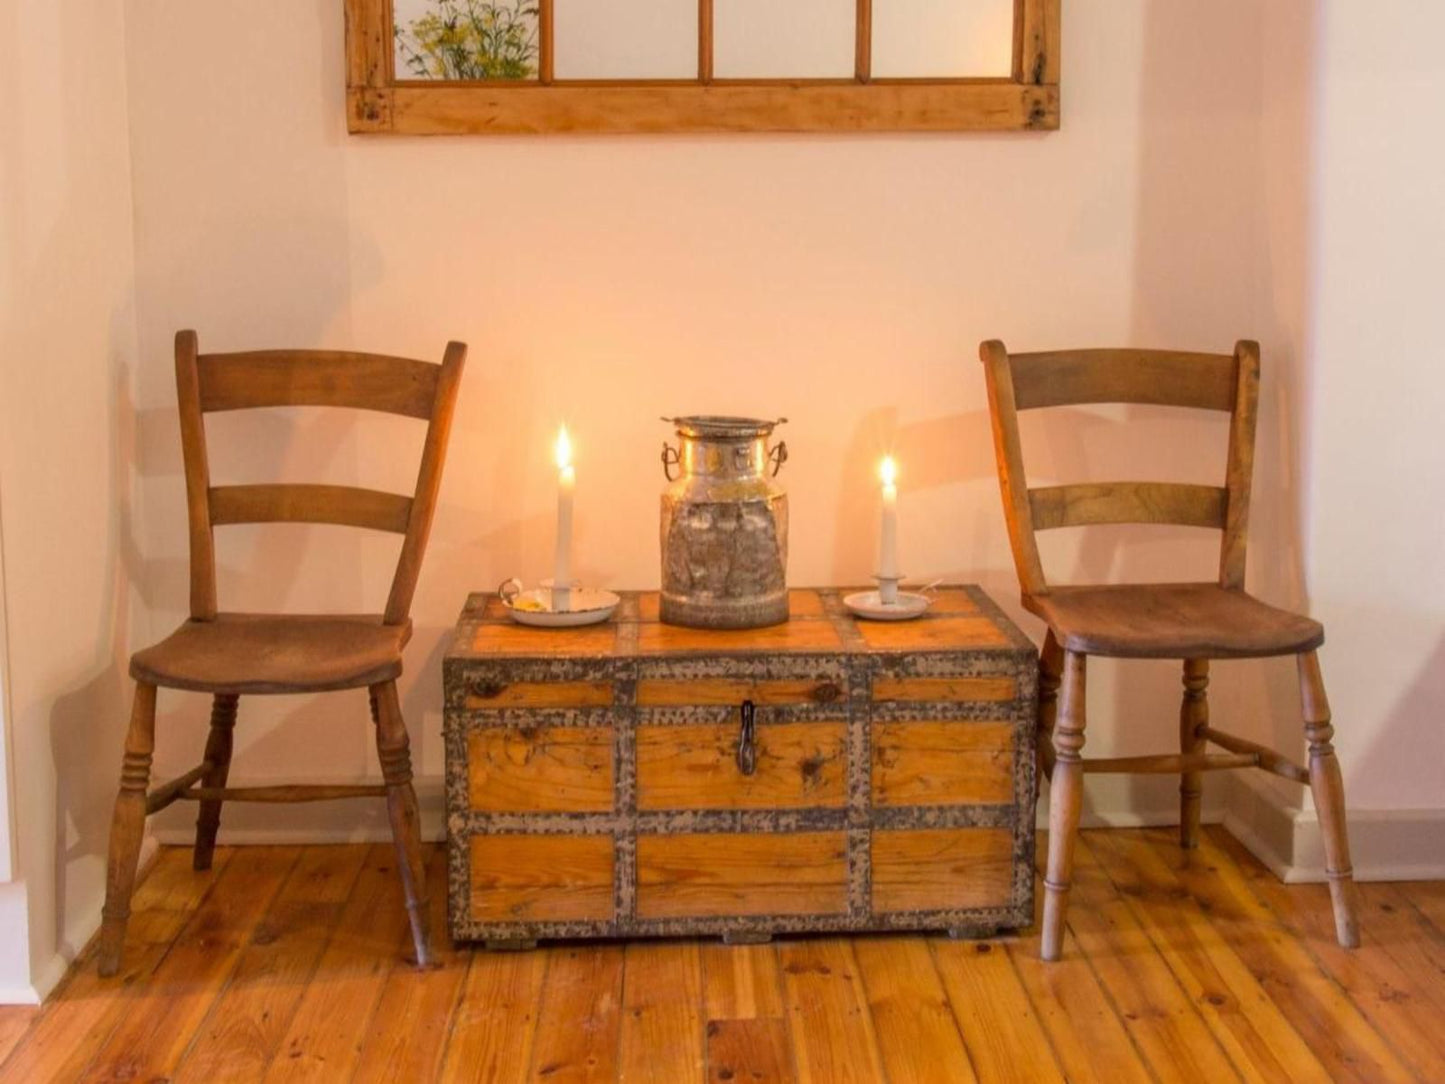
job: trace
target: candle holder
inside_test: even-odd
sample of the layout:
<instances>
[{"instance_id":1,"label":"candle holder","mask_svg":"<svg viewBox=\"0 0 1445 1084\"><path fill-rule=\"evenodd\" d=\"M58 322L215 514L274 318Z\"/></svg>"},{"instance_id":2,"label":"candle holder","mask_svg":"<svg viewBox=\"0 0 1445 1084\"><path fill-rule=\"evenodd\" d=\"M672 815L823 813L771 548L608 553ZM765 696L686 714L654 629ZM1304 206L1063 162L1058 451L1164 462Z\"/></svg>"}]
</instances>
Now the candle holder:
<instances>
[{"instance_id":1,"label":"candle holder","mask_svg":"<svg viewBox=\"0 0 1445 1084\"><path fill-rule=\"evenodd\" d=\"M559 628L581 626L603 622L610 618L620 602L620 597L612 591L583 587L576 581L561 589L554 588L552 579L543 579L537 588L525 589L520 580L513 578L500 584L497 595L512 619L520 624L541 627Z\"/></svg>"},{"instance_id":2,"label":"candle holder","mask_svg":"<svg viewBox=\"0 0 1445 1084\"><path fill-rule=\"evenodd\" d=\"M899 575L874 574L878 586L876 590L852 593L843 598L844 605L857 616L869 620L893 621L913 619L923 614L929 607L931 600L926 594L898 590L903 577Z\"/></svg>"}]
</instances>

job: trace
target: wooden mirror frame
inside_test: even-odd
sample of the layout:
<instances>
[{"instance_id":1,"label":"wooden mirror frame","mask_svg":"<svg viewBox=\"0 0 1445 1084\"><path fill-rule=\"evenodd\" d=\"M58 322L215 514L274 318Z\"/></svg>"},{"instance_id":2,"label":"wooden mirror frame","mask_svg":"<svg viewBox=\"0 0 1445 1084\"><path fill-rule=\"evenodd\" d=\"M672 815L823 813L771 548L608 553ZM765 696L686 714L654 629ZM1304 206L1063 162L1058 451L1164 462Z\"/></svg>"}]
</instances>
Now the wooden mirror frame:
<instances>
[{"instance_id":1,"label":"wooden mirror frame","mask_svg":"<svg viewBox=\"0 0 1445 1084\"><path fill-rule=\"evenodd\" d=\"M394 68L394 25L391 0L345 0L348 130L353 133L442 134L734 132L927 131L1054 130L1060 125L1060 0L1014 0L1013 75L999 78L872 78L871 69L872 0L857 0L856 64L853 79L714 79L712 75L712 0L699 0L698 78L691 80L586 80L554 82L551 73L552 0L539 0L539 79L522 82L398 80Z\"/></svg>"}]
</instances>

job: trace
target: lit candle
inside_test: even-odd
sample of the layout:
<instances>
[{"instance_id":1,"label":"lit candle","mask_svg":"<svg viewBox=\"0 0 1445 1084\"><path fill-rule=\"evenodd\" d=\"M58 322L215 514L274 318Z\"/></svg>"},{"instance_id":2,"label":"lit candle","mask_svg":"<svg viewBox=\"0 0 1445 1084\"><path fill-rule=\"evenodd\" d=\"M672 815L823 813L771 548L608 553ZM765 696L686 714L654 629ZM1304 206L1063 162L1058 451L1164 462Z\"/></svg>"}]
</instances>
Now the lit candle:
<instances>
[{"instance_id":1,"label":"lit candle","mask_svg":"<svg viewBox=\"0 0 1445 1084\"><path fill-rule=\"evenodd\" d=\"M878 576L880 580L880 594L884 602L892 602L896 597L897 581L899 577L897 550L897 503L896 466L892 456L887 456L881 462L879 472L882 483L882 508Z\"/></svg>"},{"instance_id":2,"label":"lit candle","mask_svg":"<svg viewBox=\"0 0 1445 1084\"><path fill-rule=\"evenodd\" d=\"M570 610L573 504L575 481L575 471L571 461L572 455L570 440L564 425L559 431L555 446L555 457L558 470L558 494L556 540L552 598L552 609L559 611Z\"/></svg>"}]
</instances>

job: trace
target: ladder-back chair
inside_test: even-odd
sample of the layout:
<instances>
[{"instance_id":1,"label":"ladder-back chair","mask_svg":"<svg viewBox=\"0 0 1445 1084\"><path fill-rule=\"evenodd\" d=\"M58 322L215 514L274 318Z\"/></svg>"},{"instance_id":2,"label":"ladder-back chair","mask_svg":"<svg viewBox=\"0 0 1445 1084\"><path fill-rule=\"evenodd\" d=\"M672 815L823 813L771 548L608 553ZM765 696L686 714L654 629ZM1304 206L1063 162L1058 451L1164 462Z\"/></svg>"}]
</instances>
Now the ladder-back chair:
<instances>
[{"instance_id":1,"label":"ladder-back chair","mask_svg":"<svg viewBox=\"0 0 1445 1084\"><path fill-rule=\"evenodd\" d=\"M418 965L430 962L425 877L408 739L395 684L411 629L409 613L430 531L466 346L449 342L442 364L368 354L295 350L200 355L194 331L181 331L175 341L176 378L188 508L190 563L190 618L166 639L133 655L129 673L137 683L112 826L99 958L100 973L113 975L119 966L145 817L181 799L200 803L193 862L196 871L210 868L223 801L302 801L364 796L385 797ZM428 422L415 491L410 497L349 486L297 484L211 485L203 417L209 412L284 406L320 406L376 410ZM215 526L262 522L309 522L369 528L402 534L400 554L383 615L276 615L226 612L218 610L213 535ZM367 687L384 783L380 785L227 787L238 701L241 695L310 693ZM214 698L202 764L151 791L149 787L158 686L207 693Z\"/></svg>"},{"instance_id":2,"label":"ladder-back chair","mask_svg":"<svg viewBox=\"0 0 1445 1084\"><path fill-rule=\"evenodd\" d=\"M1053 961L1060 953L1085 772L1145 772L1181 774L1181 846L1198 846L1202 771L1253 766L1311 787L1323 836L1338 941L1349 948L1359 943L1341 780L1317 653L1325 634L1319 622L1266 605L1243 591L1259 377L1258 344L1241 340L1231 355L1135 350L1075 350L1011 355L999 340L982 343L999 479L1023 605L1049 625L1040 658L1039 759L1052 784L1042 927L1042 957ZM1145 482L1108 482L1028 488L1023 467L1017 412L1036 408L1099 403L1148 404L1219 411L1231 415L1225 485L1211 486ZM1222 532L1218 580L1208 583L1054 586L1046 582L1034 532L1062 527L1134 523L1216 528ZM1179 754L1090 760L1081 758L1085 725L1085 664L1088 656L1184 660ZM1210 660L1296 655L1309 764L1303 768L1270 749L1210 726L1206 696ZM1209 743L1226 751L1207 753Z\"/></svg>"}]
</instances>

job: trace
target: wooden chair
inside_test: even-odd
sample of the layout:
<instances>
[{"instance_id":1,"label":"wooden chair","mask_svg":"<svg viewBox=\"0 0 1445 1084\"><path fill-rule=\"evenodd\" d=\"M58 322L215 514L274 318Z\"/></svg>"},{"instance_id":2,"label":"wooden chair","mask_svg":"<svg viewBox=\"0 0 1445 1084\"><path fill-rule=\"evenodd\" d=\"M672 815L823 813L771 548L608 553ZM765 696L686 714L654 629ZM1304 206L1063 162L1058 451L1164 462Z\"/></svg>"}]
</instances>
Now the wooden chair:
<instances>
[{"instance_id":1,"label":"wooden chair","mask_svg":"<svg viewBox=\"0 0 1445 1084\"><path fill-rule=\"evenodd\" d=\"M188 506L190 557L190 618L165 640L132 656L130 673L137 683L113 820L99 957L101 975L118 970L145 818L181 799L200 803L193 862L196 871L210 868L223 801L302 801L365 796L386 797L418 966L430 963L425 877L407 735L395 684L411 629L409 613L436 504L438 488L466 347L449 342L442 365L386 356L301 350L199 355L196 333L182 330L175 339L176 373ZM203 420L208 412L278 406L324 406L376 410L428 421L415 495L408 497L347 486L282 484L211 486ZM212 527L255 522L312 522L371 528L404 535L384 614L332 616L274 615L218 612ZM307 693L367 687L384 785L226 787L238 701L241 695ZM213 697L209 736L201 765L148 792L158 686L208 693Z\"/></svg>"},{"instance_id":2,"label":"wooden chair","mask_svg":"<svg viewBox=\"0 0 1445 1084\"><path fill-rule=\"evenodd\" d=\"M1080 350L1010 355L1000 341L981 344L1003 503L1024 606L1049 625L1040 660L1039 751L1041 770L1050 773L1051 798L1042 936L1042 958L1053 961L1059 956L1085 772L1180 772L1181 845L1198 846L1202 771L1253 766L1311 787L1323 834L1338 941L1348 948L1358 944L1355 898L1347 840L1341 774L1331 742L1333 732L1316 650L1325 637L1319 622L1262 603L1243 591L1259 375L1258 344L1241 340L1232 355L1130 350ZM1093 403L1136 403L1207 409L1231 414L1226 482L1222 487L1144 482L1113 482L1027 488L1016 412L1043 407ZM1034 532L1058 527L1130 523L1171 524L1220 529L1223 537L1217 583L1087 586L1050 586L1044 577ZM1085 725L1085 666L1088 655L1184 660L1179 754L1085 761L1081 756ZM1210 659L1297 655L1309 766L1303 769L1275 752L1209 726L1206 695ZM1206 753L1211 742L1226 752Z\"/></svg>"}]
</instances>

